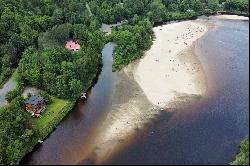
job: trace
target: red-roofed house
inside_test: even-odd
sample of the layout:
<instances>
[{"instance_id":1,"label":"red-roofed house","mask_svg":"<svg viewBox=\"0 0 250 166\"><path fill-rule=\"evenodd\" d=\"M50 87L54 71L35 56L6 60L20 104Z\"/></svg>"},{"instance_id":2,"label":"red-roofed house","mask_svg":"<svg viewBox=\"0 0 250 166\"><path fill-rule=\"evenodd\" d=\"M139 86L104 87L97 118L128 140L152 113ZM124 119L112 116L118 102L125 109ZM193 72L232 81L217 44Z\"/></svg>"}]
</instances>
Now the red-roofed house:
<instances>
[{"instance_id":1,"label":"red-roofed house","mask_svg":"<svg viewBox=\"0 0 250 166\"><path fill-rule=\"evenodd\" d=\"M79 41L77 41L69 40L68 42L67 40L65 47L70 50L75 51L76 51L80 50L80 46Z\"/></svg>"}]
</instances>

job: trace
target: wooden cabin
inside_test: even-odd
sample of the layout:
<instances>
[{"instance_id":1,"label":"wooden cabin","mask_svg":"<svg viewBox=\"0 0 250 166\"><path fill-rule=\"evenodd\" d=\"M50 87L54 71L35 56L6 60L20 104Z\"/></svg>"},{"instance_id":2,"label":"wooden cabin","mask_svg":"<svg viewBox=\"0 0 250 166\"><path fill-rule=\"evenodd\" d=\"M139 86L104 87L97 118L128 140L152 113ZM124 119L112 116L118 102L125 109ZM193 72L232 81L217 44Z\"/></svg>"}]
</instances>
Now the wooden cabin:
<instances>
[{"instance_id":1,"label":"wooden cabin","mask_svg":"<svg viewBox=\"0 0 250 166\"><path fill-rule=\"evenodd\" d=\"M32 114L32 116L39 117L40 117L43 112L44 112L46 108L45 107L45 101L43 97L32 95L34 96L29 97L31 98L26 99L25 103L25 107L28 112Z\"/></svg>"}]
</instances>

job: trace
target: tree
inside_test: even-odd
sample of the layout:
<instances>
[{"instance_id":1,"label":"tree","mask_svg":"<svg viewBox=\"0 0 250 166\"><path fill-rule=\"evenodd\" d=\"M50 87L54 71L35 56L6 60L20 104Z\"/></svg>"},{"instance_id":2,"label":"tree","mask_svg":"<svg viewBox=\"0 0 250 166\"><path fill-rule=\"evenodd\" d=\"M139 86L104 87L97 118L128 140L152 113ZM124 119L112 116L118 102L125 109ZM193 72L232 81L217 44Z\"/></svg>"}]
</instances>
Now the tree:
<instances>
[{"instance_id":1,"label":"tree","mask_svg":"<svg viewBox=\"0 0 250 166\"><path fill-rule=\"evenodd\" d=\"M71 79L73 80L69 81L70 91L72 97L74 98L78 98L79 97L82 90L82 85L81 81L76 79Z\"/></svg>"},{"instance_id":2,"label":"tree","mask_svg":"<svg viewBox=\"0 0 250 166\"><path fill-rule=\"evenodd\" d=\"M7 158L9 164L13 165L17 164L17 161L20 160L20 159L23 155L24 151L23 148L23 144L22 142L18 140L13 140L15 141L11 141L7 148L6 152L8 157Z\"/></svg>"},{"instance_id":3,"label":"tree","mask_svg":"<svg viewBox=\"0 0 250 166\"><path fill-rule=\"evenodd\" d=\"M59 25L65 23L65 19L62 9L58 8L54 10L52 17L52 23L55 25Z\"/></svg>"},{"instance_id":4,"label":"tree","mask_svg":"<svg viewBox=\"0 0 250 166\"><path fill-rule=\"evenodd\" d=\"M248 13L249 11L249 0L226 0L225 5L225 9L231 11L237 11L244 12Z\"/></svg>"},{"instance_id":5,"label":"tree","mask_svg":"<svg viewBox=\"0 0 250 166\"><path fill-rule=\"evenodd\" d=\"M214 11L216 11L219 7L219 1L217 0L208 0L207 3L208 8Z\"/></svg>"},{"instance_id":6,"label":"tree","mask_svg":"<svg viewBox=\"0 0 250 166\"><path fill-rule=\"evenodd\" d=\"M240 151L238 155L236 157L235 161L234 161L231 163L229 164L234 165L249 165L249 136L245 138L241 143L240 147Z\"/></svg>"},{"instance_id":7,"label":"tree","mask_svg":"<svg viewBox=\"0 0 250 166\"><path fill-rule=\"evenodd\" d=\"M13 101L12 100L20 95L21 95L20 90L21 89L17 88L11 91L6 94L5 99L9 102Z\"/></svg>"}]
</instances>

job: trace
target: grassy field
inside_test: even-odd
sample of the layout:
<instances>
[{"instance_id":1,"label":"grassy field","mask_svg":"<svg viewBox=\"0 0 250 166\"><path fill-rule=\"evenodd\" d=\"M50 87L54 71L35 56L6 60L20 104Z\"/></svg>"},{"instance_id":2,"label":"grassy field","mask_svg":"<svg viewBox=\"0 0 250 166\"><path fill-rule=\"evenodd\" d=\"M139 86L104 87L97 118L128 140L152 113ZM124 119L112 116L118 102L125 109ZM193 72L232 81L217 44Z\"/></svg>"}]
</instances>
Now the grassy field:
<instances>
[{"instance_id":1,"label":"grassy field","mask_svg":"<svg viewBox=\"0 0 250 166\"><path fill-rule=\"evenodd\" d=\"M17 79L18 75L17 70L14 70L14 71L11 77L13 80L17 82Z\"/></svg>"},{"instance_id":2,"label":"grassy field","mask_svg":"<svg viewBox=\"0 0 250 166\"><path fill-rule=\"evenodd\" d=\"M44 128L52 121L53 121L55 117L57 117L60 112L68 103L68 101L66 100L59 99L55 97L52 97L52 104L46 106L46 110L43 114L41 118L38 118L34 119L34 122L35 126L39 128L39 129Z\"/></svg>"}]
</instances>

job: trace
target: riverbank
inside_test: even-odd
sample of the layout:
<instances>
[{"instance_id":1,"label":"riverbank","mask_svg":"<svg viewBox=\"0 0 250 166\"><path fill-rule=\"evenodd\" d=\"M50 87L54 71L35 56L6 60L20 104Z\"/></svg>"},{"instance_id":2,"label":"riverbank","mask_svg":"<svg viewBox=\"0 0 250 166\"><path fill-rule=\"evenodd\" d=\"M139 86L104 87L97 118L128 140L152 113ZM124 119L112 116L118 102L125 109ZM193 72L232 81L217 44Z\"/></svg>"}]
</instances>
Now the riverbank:
<instances>
[{"instance_id":1,"label":"riverbank","mask_svg":"<svg viewBox=\"0 0 250 166\"><path fill-rule=\"evenodd\" d=\"M224 15L231 15L242 16L250 18L249 17L249 13L237 11L218 11L217 14Z\"/></svg>"},{"instance_id":2,"label":"riverbank","mask_svg":"<svg viewBox=\"0 0 250 166\"><path fill-rule=\"evenodd\" d=\"M155 36L155 40L153 45L150 50L146 52L145 56L141 59L134 73L135 79L138 83L145 93L148 99L155 105L162 107L166 107L169 102L175 100L179 96L183 94L196 95L201 95L205 93L206 89L206 79L201 65L198 59L192 53L190 49L195 41L206 33L208 30L207 26L203 24L197 20L198 21L185 21L156 27L153 29Z\"/></svg>"},{"instance_id":3,"label":"riverbank","mask_svg":"<svg viewBox=\"0 0 250 166\"><path fill-rule=\"evenodd\" d=\"M178 109L171 113L162 114L143 138L139 137L136 143L127 148L112 161L108 164L121 165L119 164L132 165L148 164L165 165L217 165L215 164L227 165L233 160L238 149L239 142L249 133L249 104L248 100L249 96L249 68L249 26L248 22L235 20L229 20L217 19L213 17L203 18L213 24L213 28L205 35L195 42L194 52L201 62L204 70L206 74L208 89L207 93L199 99L195 100L195 104L183 109ZM178 104L182 106L183 102Z\"/></svg>"},{"instance_id":4,"label":"riverbank","mask_svg":"<svg viewBox=\"0 0 250 166\"><path fill-rule=\"evenodd\" d=\"M194 58L194 48L200 47L204 48L202 52L195 52L199 59L205 56L212 61L212 68L204 68L206 72L211 72L220 73L219 79L211 82L214 84L220 84L221 89L216 89L218 94L213 94L210 99L208 96L183 94L170 103L164 108L156 106L149 100L145 93L135 79L135 72L141 60L132 63L119 72L113 73L111 78L111 68L107 72L104 66L111 66L112 63L104 64L103 75L98 81L85 104L81 104L59 125L57 130L44 142L42 147L32 153L31 158L27 163L32 164L99 164L108 163L119 155L121 163L131 162L144 163L151 163L147 161L158 163L217 163L219 160L228 163L228 157L232 156L232 151L227 148L232 149L235 140L238 135L232 138L232 130L236 126L235 121L242 119L240 110L244 111L245 105L238 109L237 103L241 103L246 100L237 96L244 93L234 89L227 91L232 87L236 87L246 89L243 85L248 85L240 78L236 80L234 74L231 81L229 76L233 73L232 70L236 72L240 69L245 69L240 72L246 72L245 67L238 66L238 69L234 68L240 63L233 63L233 58L224 53L228 48L236 49L231 46L222 49L220 53L211 53L214 48L221 47L221 43L227 43L225 37L221 38L215 38L225 32L228 37L228 30L221 31L210 39L203 43L201 41L219 28L213 28L209 33L183 50L179 50L179 55L184 54L180 60L188 60L190 55ZM198 24L206 25L209 30L208 21L212 24L216 21L227 23L226 26L232 26L231 21L215 20L208 18L194 21ZM121 155L131 147L136 149L136 153L130 153ZM212 48L206 49L204 47L216 43ZM230 100L234 101L230 105L230 110L227 105ZM149 142L145 143L145 137L149 137ZM235 132L242 133L237 127ZM115 86L107 87L111 82ZM160 127L157 125L163 121L164 123ZM231 82L235 82L234 86L230 86ZM227 59L221 59L225 54ZM230 31L233 36L234 29ZM207 61L202 61L205 66ZM227 64L232 61L232 65ZM211 54L206 55L207 51ZM235 75L239 76L239 72ZM115 79L117 81L109 81ZM63 138L58 141L58 138Z\"/></svg>"},{"instance_id":5,"label":"riverbank","mask_svg":"<svg viewBox=\"0 0 250 166\"><path fill-rule=\"evenodd\" d=\"M214 17L221 19L236 20L240 20L249 21L249 17L236 15L217 15Z\"/></svg>"},{"instance_id":6,"label":"riverbank","mask_svg":"<svg viewBox=\"0 0 250 166\"><path fill-rule=\"evenodd\" d=\"M33 123L35 126L36 130L39 130L39 139L42 140L46 139L51 133L65 117L73 108L75 104L75 102L74 101L66 100L59 99L55 97L52 97L52 103L46 107L48 108L41 119L33 119Z\"/></svg>"},{"instance_id":7,"label":"riverbank","mask_svg":"<svg viewBox=\"0 0 250 166\"><path fill-rule=\"evenodd\" d=\"M115 73L119 79L112 93L110 100L107 114L100 120L96 123L85 141L81 147L74 149L74 153L68 155L68 160L63 163L85 164L91 163L100 164L105 163L129 145L133 144L136 139L146 133L150 125L164 113L171 115L174 110L194 102L200 96L206 91L206 82L204 73L198 59L194 55L192 51L194 42L196 40L206 33L208 29L207 25L200 20L194 21L187 21L165 25L161 27L155 27L154 30L156 38L153 45L149 51L147 51L142 59L130 64L119 72ZM156 79L153 85L151 79ZM150 59L147 63L143 62L149 58ZM164 103L160 100L162 95ZM172 93L166 97L166 93ZM171 70L173 66L176 70ZM161 89L164 93L157 90ZM177 89L180 85L180 91ZM160 97L157 96L159 91ZM78 154L82 154L80 158ZM144 82L141 81L145 78ZM139 70L144 70L143 72Z\"/></svg>"},{"instance_id":8,"label":"riverbank","mask_svg":"<svg viewBox=\"0 0 250 166\"><path fill-rule=\"evenodd\" d=\"M235 159L232 163L229 164L232 165L249 165L249 136L248 136L241 142L240 146L240 150Z\"/></svg>"}]
</instances>

